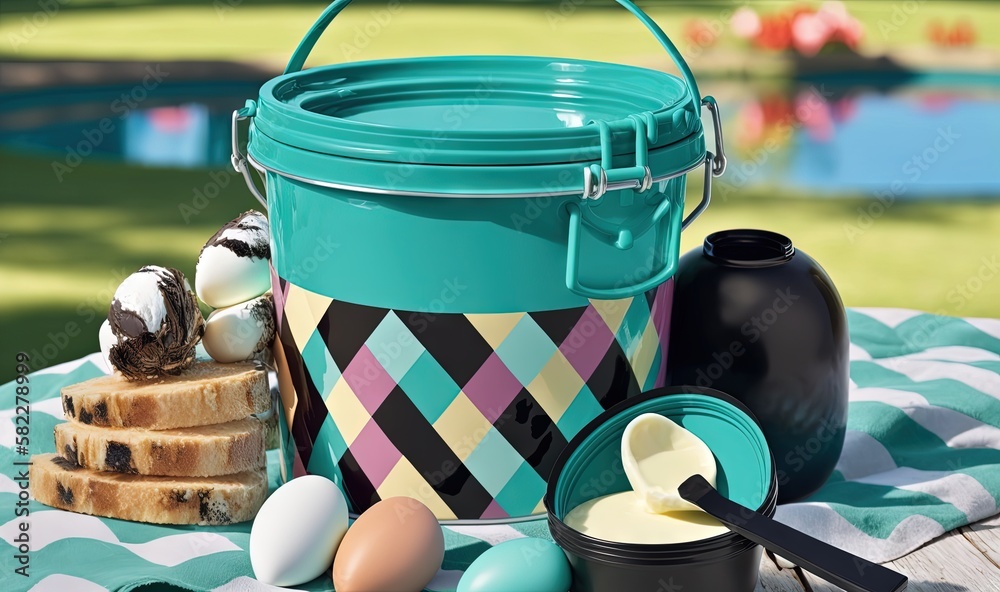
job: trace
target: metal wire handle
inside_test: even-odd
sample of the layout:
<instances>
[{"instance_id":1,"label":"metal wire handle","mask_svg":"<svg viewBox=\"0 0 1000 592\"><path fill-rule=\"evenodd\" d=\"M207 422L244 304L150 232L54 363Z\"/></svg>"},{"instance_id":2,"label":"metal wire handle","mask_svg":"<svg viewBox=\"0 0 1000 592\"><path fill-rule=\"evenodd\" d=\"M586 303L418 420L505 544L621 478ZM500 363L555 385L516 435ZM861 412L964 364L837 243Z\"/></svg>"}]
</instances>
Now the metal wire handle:
<instances>
[{"instance_id":1,"label":"metal wire handle","mask_svg":"<svg viewBox=\"0 0 1000 592\"><path fill-rule=\"evenodd\" d=\"M247 105L244 109L233 111L231 123L231 138L232 144L231 163L234 169L242 174L248 188L255 198L266 208L267 204L266 196L259 191L250 173L250 166L248 162L247 157L240 148L239 143L239 135L238 122L250 117L254 114L247 111L255 111L255 102L248 100Z\"/></svg>"},{"instance_id":2,"label":"metal wire handle","mask_svg":"<svg viewBox=\"0 0 1000 592\"><path fill-rule=\"evenodd\" d=\"M674 44L656 22L630 0L614 0L621 6L634 15L653 35L670 56L673 62L682 75L691 93L695 103L700 103L701 99L696 81L688 65ZM321 36L336 17L350 4L353 0L334 0L321 14L307 32L292 54L283 74L301 71L308 56Z\"/></svg>"}]
</instances>

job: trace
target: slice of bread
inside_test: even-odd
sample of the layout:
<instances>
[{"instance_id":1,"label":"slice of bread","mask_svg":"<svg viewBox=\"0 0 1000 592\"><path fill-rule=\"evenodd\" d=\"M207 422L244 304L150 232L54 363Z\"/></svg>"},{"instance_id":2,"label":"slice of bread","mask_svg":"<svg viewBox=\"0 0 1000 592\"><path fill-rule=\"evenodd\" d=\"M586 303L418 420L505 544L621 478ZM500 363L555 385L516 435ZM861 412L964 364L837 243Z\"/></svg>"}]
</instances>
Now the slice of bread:
<instances>
[{"instance_id":1,"label":"slice of bread","mask_svg":"<svg viewBox=\"0 0 1000 592\"><path fill-rule=\"evenodd\" d=\"M218 424L245 418L249 415L267 411L271 404L266 371L252 363L223 364L207 361L197 363L177 376L167 376L147 382L131 382L117 374L99 377L63 388L61 392L64 412L67 418L86 424L108 427L142 428L158 430Z\"/></svg>"},{"instance_id":2,"label":"slice of bread","mask_svg":"<svg viewBox=\"0 0 1000 592\"><path fill-rule=\"evenodd\" d=\"M149 523L219 525L246 521L253 518L266 498L268 484L265 470L246 471L232 475L208 478L183 478L144 476L89 470L55 454L33 455L29 473L31 494L37 501L50 506L81 513Z\"/></svg>"},{"instance_id":3,"label":"slice of bread","mask_svg":"<svg viewBox=\"0 0 1000 592\"><path fill-rule=\"evenodd\" d=\"M265 448L265 427L263 422L252 416L241 420L215 425L157 431L127 428L102 428L75 422L65 422L54 426L56 450L67 459L89 469L148 475L188 477L208 477L264 468L266 463Z\"/></svg>"}]
</instances>

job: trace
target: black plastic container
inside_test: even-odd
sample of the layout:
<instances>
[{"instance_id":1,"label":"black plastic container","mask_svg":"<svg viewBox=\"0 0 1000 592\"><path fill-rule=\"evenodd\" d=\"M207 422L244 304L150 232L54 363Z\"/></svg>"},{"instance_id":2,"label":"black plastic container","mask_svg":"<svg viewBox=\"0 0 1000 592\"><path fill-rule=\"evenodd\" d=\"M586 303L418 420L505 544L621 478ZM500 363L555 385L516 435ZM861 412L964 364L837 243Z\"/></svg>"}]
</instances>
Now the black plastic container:
<instances>
[{"instance_id":1,"label":"black plastic container","mask_svg":"<svg viewBox=\"0 0 1000 592\"><path fill-rule=\"evenodd\" d=\"M622 431L629 421L642 413L659 412L684 426L705 441L716 455L719 467L718 488L723 494L768 516L773 516L777 501L777 481L772 458L759 425L745 406L733 398L714 389L695 387L666 387L633 397L607 410L582 429L565 448L553 468L545 496L550 532L569 558L573 575L572 592L600 592L689 590L719 592L750 592L756 587L762 548L732 531L712 538L676 544L633 544L596 539L571 528L562 521L568 511L588 499L631 489L621 465L620 444Z\"/></svg>"},{"instance_id":2,"label":"black plastic container","mask_svg":"<svg viewBox=\"0 0 1000 592\"><path fill-rule=\"evenodd\" d=\"M782 503L802 498L821 487L835 467L841 453L846 429L849 381L849 335L843 304L833 283L821 267L783 235L761 230L732 230L713 233L705 239L703 248L690 251L681 258L675 280L666 384L693 384L723 390L744 403L760 422L775 459Z\"/></svg>"}]
</instances>

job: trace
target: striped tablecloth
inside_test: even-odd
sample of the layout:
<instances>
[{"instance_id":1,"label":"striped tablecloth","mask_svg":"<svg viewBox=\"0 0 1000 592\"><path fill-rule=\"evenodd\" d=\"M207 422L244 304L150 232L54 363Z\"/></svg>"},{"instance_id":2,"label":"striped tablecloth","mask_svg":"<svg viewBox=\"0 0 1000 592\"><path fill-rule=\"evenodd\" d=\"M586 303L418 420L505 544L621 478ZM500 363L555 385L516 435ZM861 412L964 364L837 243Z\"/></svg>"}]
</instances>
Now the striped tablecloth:
<instances>
[{"instance_id":1,"label":"striped tablecloth","mask_svg":"<svg viewBox=\"0 0 1000 592\"><path fill-rule=\"evenodd\" d=\"M947 531L998 513L1000 500L1000 320L950 318L897 309L851 309L850 314L852 387L847 441L838 468L827 484L806 501L778 507L778 519L845 549L879 562L894 559ZM248 591L279 590L254 581L248 555L249 523L223 527L173 527L141 524L57 511L31 500L27 502L28 518L17 516L20 487L17 461L28 460L16 451L15 401L16 383L0 386L0 539L0 567L4 590L43 592L129 590L157 581L193 590ZM104 372L99 356L94 355L31 374L31 453L52 452L52 427L63 419L58 394L60 388ZM492 544L522 536L549 537L544 520L506 526L444 527L448 550L443 568L429 588L435 591L454 590L465 566ZM293 589L316 591L333 590L328 575ZM28 522L29 552L19 553L20 522ZM15 574L21 565L18 555L27 556L29 577Z\"/></svg>"}]
</instances>

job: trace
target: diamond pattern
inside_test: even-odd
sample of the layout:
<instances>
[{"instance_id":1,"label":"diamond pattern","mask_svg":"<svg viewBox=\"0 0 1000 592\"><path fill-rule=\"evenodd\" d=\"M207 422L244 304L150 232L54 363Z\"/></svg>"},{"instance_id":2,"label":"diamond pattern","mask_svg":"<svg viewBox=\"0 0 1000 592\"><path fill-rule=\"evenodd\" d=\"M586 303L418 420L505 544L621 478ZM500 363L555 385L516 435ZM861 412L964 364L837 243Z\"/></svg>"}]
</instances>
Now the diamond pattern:
<instances>
[{"instance_id":1,"label":"diamond pattern","mask_svg":"<svg viewBox=\"0 0 1000 592\"><path fill-rule=\"evenodd\" d=\"M317 324L312 312L313 305L310 299L310 292L299 289L291 289L286 297L285 310L294 310L298 313L285 316L284 321L295 342L303 346L309 341Z\"/></svg>"},{"instance_id":2,"label":"diamond pattern","mask_svg":"<svg viewBox=\"0 0 1000 592\"><path fill-rule=\"evenodd\" d=\"M569 406L557 421L558 426L560 431L567 440L572 439L583 427L604 410L587 385L583 385L579 392L573 399Z\"/></svg>"},{"instance_id":3,"label":"diamond pattern","mask_svg":"<svg viewBox=\"0 0 1000 592\"><path fill-rule=\"evenodd\" d=\"M424 478L406 458L401 458L378 489L378 495L383 499L400 496L407 497L419 497L421 502L425 505L440 519L453 519L457 518L454 512L437 493L434 489L426 485ZM423 483L424 485L414 485Z\"/></svg>"},{"instance_id":4,"label":"diamond pattern","mask_svg":"<svg viewBox=\"0 0 1000 592\"><path fill-rule=\"evenodd\" d=\"M458 385L464 387L493 353L493 349L467 318L460 314L438 314L433 316L421 315L401 315L413 334L452 377Z\"/></svg>"},{"instance_id":5,"label":"diamond pattern","mask_svg":"<svg viewBox=\"0 0 1000 592\"><path fill-rule=\"evenodd\" d=\"M596 309L592 304L586 310L559 348L584 380L588 380L608 350L609 345L614 342L615 336Z\"/></svg>"},{"instance_id":6,"label":"diamond pattern","mask_svg":"<svg viewBox=\"0 0 1000 592\"><path fill-rule=\"evenodd\" d=\"M532 396L542 407L548 416L557 422L562 415L571 404L584 385L584 381L565 357L561 351L556 350L544 367L527 387Z\"/></svg>"},{"instance_id":7,"label":"diamond pattern","mask_svg":"<svg viewBox=\"0 0 1000 592\"><path fill-rule=\"evenodd\" d=\"M647 302L644 298L635 298L629 307L616 334L616 338L623 348L627 357L631 360L640 341L641 336L646 329L650 316L650 311Z\"/></svg>"},{"instance_id":8,"label":"diamond pattern","mask_svg":"<svg viewBox=\"0 0 1000 592\"><path fill-rule=\"evenodd\" d=\"M339 485L343 486L343 477L337 462L341 459L348 448L347 444L332 417L328 415L325 419L316 439L307 469L311 473L327 476Z\"/></svg>"},{"instance_id":9,"label":"diamond pattern","mask_svg":"<svg viewBox=\"0 0 1000 592\"><path fill-rule=\"evenodd\" d=\"M339 301L333 301L318 323L316 329L325 340L333 358L341 369L346 368L354 358L365 342L389 311L380 308L358 306ZM300 311L286 306L286 316L290 319L298 315ZM300 289L293 285L290 294Z\"/></svg>"},{"instance_id":10,"label":"diamond pattern","mask_svg":"<svg viewBox=\"0 0 1000 592\"><path fill-rule=\"evenodd\" d=\"M618 341L612 341L607 351L586 383L603 408L608 408L640 392L637 382L621 346Z\"/></svg>"},{"instance_id":11,"label":"diamond pattern","mask_svg":"<svg viewBox=\"0 0 1000 592\"><path fill-rule=\"evenodd\" d=\"M351 503L351 507L355 509L362 508L367 508L381 500L380 494L372 484L355 458L353 452L349 449L344 454L339 463L343 476L344 488Z\"/></svg>"},{"instance_id":12,"label":"diamond pattern","mask_svg":"<svg viewBox=\"0 0 1000 592\"><path fill-rule=\"evenodd\" d=\"M633 302L633 298L618 300L609 300L605 301L597 300L591 301L591 305L602 318L612 333L617 333L626 314Z\"/></svg>"},{"instance_id":13,"label":"diamond pattern","mask_svg":"<svg viewBox=\"0 0 1000 592\"><path fill-rule=\"evenodd\" d=\"M431 486L448 506L459 516L481 516L493 498L472 475L470 471L432 426L423 419L419 411L403 391L397 388L393 390L373 417L394 445L420 473L424 481Z\"/></svg>"},{"instance_id":14,"label":"diamond pattern","mask_svg":"<svg viewBox=\"0 0 1000 592\"><path fill-rule=\"evenodd\" d=\"M454 453L464 462L482 439L493 427L464 393L460 393L433 425L434 429L449 446Z\"/></svg>"},{"instance_id":15,"label":"diamond pattern","mask_svg":"<svg viewBox=\"0 0 1000 592\"><path fill-rule=\"evenodd\" d=\"M325 396L333 390L334 386L341 377L341 373L329 353L321 336L314 332L301 352L302 358L317 383L316 387L320 394Z\"/></svg>"},{"instance_id":16,"label":"diamond pattern","mask_svg":"<svg viewBox=\"0 0 1000 592\"><path fill-rule=\"evenodd\" d=\"M559 431L552 420L526 390L522 390L498 419L493 423L496 428L537 472L543 479L547 479L558 455L568 442Z\"/></svg>"},{"instance_id":17,"label":"diamond pattern","mask_svg":"<svg viewBox=\"0 0 1000 592\"><path fill-rule=\"evenodd\" d=\"M533 514L545 493L546 483L538 473L525 463L518 470L510 479L508 483L498 495L496 501L510 516L524 516Z\"/></svg>"},{"instance_id":18,"label":"diamond pattern","mask_svg":"<svg viewBox=\"0 0 1000 592\"><path fill-rule=\"evenodd\" d=\"M465 315L469 321L494 350L500 346L525 314L523 313L507 313L503 314L469 314Z\"/></svg>"},{"instance_id":19,"label":"diamond pattern","mask_svg":"<svg viewBox=\"0 0 1000 592\"><path fill-rule=\"evenodd\" d=\"M462 389L490 423L494 422L522 388L521 384L496 353L492 353L469 383Z\"/></svg>"},{"instance_id":20,"label":"diamond pattern","mask_svg":"<svg viewBox=\"0 0 1000 592\"><path fill-rule=\"evenodd\" d=\"M383 498L399 495L418 497L441 519L499 519L540 513L546 478L567 441L605 408L662 382L662 336L669 321L669 285L633 299L591 302L587 307L542 312L463 315L390 310L331 300L274 276L280 345L288 363L281 370L296 393L292 432L308 470L331 477L346 490L353 511L362 511Z\"/></svg>"},{"instance_id":21,"label":"diamond pattern","mask_svg":"<svg viewBox=\"0 0 1000 592\"><path fill-rule=\"evenodd\" d=\"M399 380L399 384L410 397L428 422L435 423L441 415L453 402L460 392L459 387L430 354L424 351L417 359L403 377Z\"/></svg>"},{"instance_id":22,"label":"diamond pattern","mask_svg":"<svg viewBox=\"0 0 1000 592\"><path fill-rule=\"evenodd\" d=\"M371 419L358 435L351 446L359 465L366 475L373 486L378 488L402 456L375 421Z\"/></svg>"},{"instance_id":23,"label":"diamond pattern","mask_svg":"<svg viewBox=\"0 0 1000 592\"><path fill-rule=\"evenodd\" d=\"M324 407L323 399L308 371L300 354L300 349L292 335L289 327L287 323L278 326L278 342L282 355L280 359L284 362L282 370L288 380L283 382L290 382L295 392L295 419L291 425L291 431L300 459L308 466L314 443L325 420L325 414L320 411ZM291 398L283 394L282 400Z\"/></svg>"},{"instance_id":24,"label":"diamond pattern","mask_svg":"<svg viewBox=\"0 0 1000 592\"><path fill-rule=\"evenodd\" d=\"M363 346L346 369L343 376L345 380L369 413L374 413L379 407L396 384L386 370L376 359L367 346Z\"/></svg>"},{"instance_id":25,"label":"diamond pattern","mask_svg":"<svg viewBox=\"0 0 1000 592\"><path fill-rule=\"evenodd\" d=\"M633 369L637 383L645 386L649 374L654 373L654 360L660 353L659 340L653 327L653 320L651 316L647 321L647 325L638 338L634 340L633 352L629 355L630 364Z\"/></svg>"},{"instance_id":26,"label":"diamond pattern","mask_svg":"<svg viewBox=\"0 0 1000 592\"><path fill-rule=\"evenodd\" d=\"M347 444L351 444L371 418L370 412L363 405L346 380L342 379L335 384L325 402L330 416L338 427Z\"/></svg>"},{"instance_id":27,"label":"diamond pattern","mask_svg":"<svg viewBox=\"0 0 1000 592\"><path fill-rule=\"evenodd\" d=\"M419 341L415 339L408 329L394 312L390 311L367 340L366 345L393 380L397 382L402 379L425 350Z\"/></svg>"},{"instance_id":28,"label":"diamond pattern","mask_svg":"<svg viewBox=\"0 0 1000 592\"><path fill-rule=\"evenodd\" d=\"M536 377L557 348L530 315L523 315L520 321L511 331L505 340L495 350L502 362L519 381L521 385L527 385Z\"/></svg>"},{"instance_id":29,"label":"diamond pattern","mask_svg":"<svg viewBox=\"0 0 1000 592\"><path fill-rule=\"evenodd\" d=\"M549 337L554 344L561 344L566 338L579 321L586 308L573 308L571 309L565 309L549 311L535 312L529 313L530 315L538 325Z\"/></svg>"},{"instance_id":30,"label":"diamond pattern","mask_svg":"<svg viewBox=\"0 0 1000 592\"><path fill-rule=\"evenodd\" d=\"M485 520L494 520L508 518L509 514L504 509L495 499L479 518Z\"/></svg>"},{"instance_id":31,"label":"diamond pattern","mask_svg":"<svg viewBox=\"0 0 1000 592\"><path fill-rule=\"evenodd\" d=\"M472 473L494 497L500 493L514 474L524 462L523 458L497 430L493 428L487 432L476 448L464 461Z\"/></svg>"}]
</instances>

